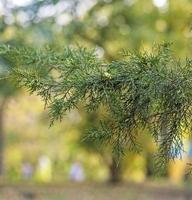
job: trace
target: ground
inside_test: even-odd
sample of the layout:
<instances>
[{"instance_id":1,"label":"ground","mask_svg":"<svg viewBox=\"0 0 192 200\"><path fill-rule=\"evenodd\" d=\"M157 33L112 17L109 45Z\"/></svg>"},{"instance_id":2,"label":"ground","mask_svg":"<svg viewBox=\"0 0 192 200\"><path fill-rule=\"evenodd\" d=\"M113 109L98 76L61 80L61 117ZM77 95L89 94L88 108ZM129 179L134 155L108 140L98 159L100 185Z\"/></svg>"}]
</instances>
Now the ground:
<instances>
[{"instance_id":1,"label":"ground","mask_svg":"<svg viewBox=\"0 0 192 200\"><path fill-rule=\"evenodd\" d=\"M107 184L95 184L91 183L91 184L85 183L87 184L68 184L60 185L38 186L29 186L24 185L14 186L15 185L9 186L0 186L0 200L192 200L192 190L188 187L189 188L175 187L168 184L164 185L158 184L145 183L141 184L133 184L131 183L121 184L114 186Z\"/></svg>"}]
</instances>

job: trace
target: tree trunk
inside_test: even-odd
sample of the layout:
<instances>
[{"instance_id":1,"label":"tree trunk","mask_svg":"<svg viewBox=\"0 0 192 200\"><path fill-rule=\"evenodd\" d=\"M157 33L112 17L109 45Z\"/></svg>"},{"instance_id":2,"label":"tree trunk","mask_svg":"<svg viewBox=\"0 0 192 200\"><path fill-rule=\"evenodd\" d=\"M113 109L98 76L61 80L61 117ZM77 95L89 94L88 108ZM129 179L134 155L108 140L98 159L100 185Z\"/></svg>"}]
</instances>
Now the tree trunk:
<instances>
[{"instance_id":1,"label":"tree trunk","mask_svg":"<svg viewBox=\"0 0 192 200\"><path fill-rule=\"evenodd\" d=\"M7 98L5 97L1 100L0 107L0 176L2 176L4 172L4 120L3 122L4 118L3 120L4 116L4 111L7 100Z\"/></svg>"},{"instance_id":2,"label":"tree trunk","mask_svg":"<svg viewBox=\"0 0 192 200\"><path fill-rule=\"evenodd\" d=\"M113 159L112 157L112 161L109 167L110 173L110 177L109 182L112 183L117 183L121 182L121 170L120 161L118 164L117 162L114 157Z\"/></svg>"},{"instance_id":3,"label":"tree trunk","mask_svg":"<svg viewBox=\"0 0 192 200\"><path fill-rule=\"evenodd\" d=\"M147 178L150 178L154 176L155 175L153 167L153 155L152 154L147 152L146 157L146 174Z\"/></svg>"}]
</instances>

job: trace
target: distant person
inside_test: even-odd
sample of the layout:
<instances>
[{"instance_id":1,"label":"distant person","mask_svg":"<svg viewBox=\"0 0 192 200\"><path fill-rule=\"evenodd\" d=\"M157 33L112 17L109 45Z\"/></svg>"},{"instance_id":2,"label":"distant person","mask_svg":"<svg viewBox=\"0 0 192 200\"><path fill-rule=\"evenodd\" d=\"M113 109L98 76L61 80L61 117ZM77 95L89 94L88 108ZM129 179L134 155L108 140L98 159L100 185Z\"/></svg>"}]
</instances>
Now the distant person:
<instances>
[{"instance_id":1,"label":"distant person","mask_svg":"<svg viewBox=\"0 0 192 200\"><path fill-rule=\"evenodd\" d=\"M81 164L82 163L76 162L72 164L70 171L70 180L77 182L81 182L85 180L85 177L83 168Z\"/></svg>"},{"instance_id":2,"label":"distant person","mask_svg":"<svg viewBox=\"0 0 192 200\"><path fill-rule=\"evenodd\" d=\"M187 154L186 163L185 174L184 179L187 183L191 178L192 170L192 141L190 140L189 139L188 145L188 149Z\"/></svg>"},{"instance_id":3,"label":"distant person","mask_svg":"<svg viewBox=\"0 0 192 200\"><path fill-rule=\"evenodd\" d=\"M22 166L22 175L24 179L31 179L33 175L33 169L32 165L28 162L24 162Z\"/></svg>"},{"instance_id":4,"label":"distant person","mask_svg":"<svg viewBox=\"0 0 192 200\"><path fill-rule=\"evenodd\" d=\"M191 160L192 160L192 141L189 141L189 146L188 155L188 159Z\"/></svg>"},{"instance_id":5,"label":"distant person","mask_svg":"<svg viewBox=\"0 0 192 200\"><path fill-rule=\"evenodd\" d=\"M37 173L38 179L43 182L50 182L52 178L52 165L51 161L49 157L45 155L44 155L40 157L38 162Z\"/></svg>"},{"instance_id":6,"label":"distant person","mask_svg":"<svg viewBox=\"0 0 192 200\"><path fill-rule=\"evenodd\" d=\"M186 162L187 158L187 154L185 150L186 149L188 149L188 143L185 139L181 147L180 148L174 145L173 146L170 153L171 153L172 156L174 156L174 160L170 160L168 166L168 171L169 177L172 183L176 184L180 184L183 180L183 178L185 174Z\"/></svg>"}]
</instances>

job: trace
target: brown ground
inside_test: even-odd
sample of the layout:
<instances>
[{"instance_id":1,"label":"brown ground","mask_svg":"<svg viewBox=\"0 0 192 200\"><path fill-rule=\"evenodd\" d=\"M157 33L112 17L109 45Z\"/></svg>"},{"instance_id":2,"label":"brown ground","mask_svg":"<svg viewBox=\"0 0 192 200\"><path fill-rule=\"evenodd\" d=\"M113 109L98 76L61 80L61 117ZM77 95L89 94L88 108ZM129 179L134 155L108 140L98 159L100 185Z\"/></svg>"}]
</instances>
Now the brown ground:
<instances>
[{"instance_id":1,"label":"brown ground","mask_svg":"<svg viewBox=\"0 0 192 200\"><path fill-rule=\"evenodd\" d=\"M45 186L28 186L24 185L16 186L0 186L0 200L192 200L192 190L184 188L178 187L174 187L167 184L167 185L146 183L140 184L120 184L115 186L104 184L91 184L85 183L87 184L73 184Z\"/></svg>"}]
</instances>

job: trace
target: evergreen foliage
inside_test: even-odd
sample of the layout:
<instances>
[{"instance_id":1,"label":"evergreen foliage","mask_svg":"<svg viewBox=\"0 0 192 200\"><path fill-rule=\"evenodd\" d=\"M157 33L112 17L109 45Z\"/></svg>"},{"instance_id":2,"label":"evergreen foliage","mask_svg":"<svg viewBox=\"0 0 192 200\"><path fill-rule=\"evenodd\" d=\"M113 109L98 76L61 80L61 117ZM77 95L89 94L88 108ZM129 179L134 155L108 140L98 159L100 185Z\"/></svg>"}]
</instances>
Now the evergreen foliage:
<instances>
[{"instance_id":1,"label":"evergreen foliage","mask_svg":"<svg viewBox=\"0 0 192 200\"><path fill-rule=\"evenodd\" d=\"M61 120L66 112L78 107L81 103L88 112L96 110L102 105L107 111L106 120L102 119L99 127L93 124L93 128L89 132L86 138L98 141L98 143L110 143L113 147L115 154L119 156L123 153L125 149L136 151L141 151L138 141L139 134L142 134L142 129L147 129L151 134L157 144L158 150L158 163L162 166L169 160L180 156L183 149L183 138L190 135L190 131L192 127L191 119L192 109L192 60L187 58L184 62L176 59L171 51L170 44L165 43L161 45L155 45L151 52L124 52L124 58L119 61L114 61L108 64L103 64L94 53L83 48L65 48L61 51L56 51L51 48L46 48L39 50L26 47L20 47L0 46L0 53L3 57L8 58L12 63L12 69L9 76L19 87L26 87L30 93L35 93L43 98L46 107L49 109L51 124L56 120Z\"/></svg>"}]
</instances>

